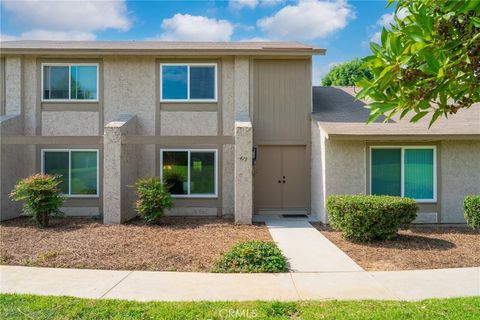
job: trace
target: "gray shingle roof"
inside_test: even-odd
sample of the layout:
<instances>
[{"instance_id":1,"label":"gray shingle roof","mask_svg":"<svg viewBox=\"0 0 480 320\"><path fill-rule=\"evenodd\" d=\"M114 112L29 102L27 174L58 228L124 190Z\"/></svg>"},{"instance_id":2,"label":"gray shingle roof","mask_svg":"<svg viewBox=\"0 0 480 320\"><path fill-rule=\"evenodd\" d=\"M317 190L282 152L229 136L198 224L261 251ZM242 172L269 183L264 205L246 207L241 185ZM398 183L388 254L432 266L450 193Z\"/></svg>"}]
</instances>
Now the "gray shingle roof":
<instances>
[{"instance_id":1,"label":"gray shingle roof","mask_svg":"<svg viewBox=\"0 0 480 320\"><path fill-rule=\"evenodd\" d=\"M354 99L358 89L351 87L313 87L313 112L312 117L317 121L319 126L332 138L353 138L366 139L379 137L400 139L408 137L412 138L419 137L435 138L435 136L454 139L465 138L480 139L480 102L467 109L458 110L457 114L450 115L448 119L439 119L429 130L428 126L430 119L428 115L416 123L409 123L410 118L414 115L408 115L401 121L397 115L388 123L384 123L382 119L378 119L376 123L366 124L370 111L364 108L365 103Z\"/></svg>"}]
</instances>

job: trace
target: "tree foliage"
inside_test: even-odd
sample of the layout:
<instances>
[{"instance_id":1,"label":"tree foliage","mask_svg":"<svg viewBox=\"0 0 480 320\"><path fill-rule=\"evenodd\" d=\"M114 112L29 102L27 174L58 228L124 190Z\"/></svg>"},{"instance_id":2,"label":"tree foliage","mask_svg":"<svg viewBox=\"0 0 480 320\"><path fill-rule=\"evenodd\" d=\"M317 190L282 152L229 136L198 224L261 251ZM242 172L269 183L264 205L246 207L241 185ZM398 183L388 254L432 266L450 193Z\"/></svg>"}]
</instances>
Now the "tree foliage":
<instances>
[{"instance_id":1,"label":"tree foliage","mask_svg":"<svg viewBox=\"0 0 480 320\"><path fill-rule=\"evenodd\" d=\"M412 110L415 114L410 121L415 122L428 114L432 115L430 126L441 116L447 117L462 108L469 108L472 104L480 101L480 1L430 0L399 0L395 9L396 16L390 30L383 28L381 36L381 44L371 43L372 55L363 59L367 66L371 68L374 76L373 80L363 79L356 84L363 89L356 96L360 99L370 98L369 107L371 111L369 122L373 121L381 115L387 115L387 120L396 113L402 118ZM399 11L406 16L402 19L397 18ZM395 0L388 0L390 6Z\"/></svg>"},{"instance_id":2,"label":"tree foliage","mask_svg":"<svg viewBox=\"0 0 480 320\"><path fill-rule=\"evenodd\" d=\"M372 79L372 74L369 68L364 65L361 59L356 58L348 62L343 63L333 66L324 78L322 78L322 86L354 86L357 81L363 78L370 80Z\"/></svg>"},{"instance_id":3,"label":"tree foliage","mask_svg":"<svg viewBox=\"0 0 480 320\"><path fill-rule=\"evenodd\" d=\"M18 181L10 195L11 198L16 201L23 201L24 213L32 216L37 223L39 227L48 227L49 219L51 215L62 215L62 213L59 209L63 204L65 199L59 187L61 181L59 176L36 174Z\"/></svg>"}]
</instances>

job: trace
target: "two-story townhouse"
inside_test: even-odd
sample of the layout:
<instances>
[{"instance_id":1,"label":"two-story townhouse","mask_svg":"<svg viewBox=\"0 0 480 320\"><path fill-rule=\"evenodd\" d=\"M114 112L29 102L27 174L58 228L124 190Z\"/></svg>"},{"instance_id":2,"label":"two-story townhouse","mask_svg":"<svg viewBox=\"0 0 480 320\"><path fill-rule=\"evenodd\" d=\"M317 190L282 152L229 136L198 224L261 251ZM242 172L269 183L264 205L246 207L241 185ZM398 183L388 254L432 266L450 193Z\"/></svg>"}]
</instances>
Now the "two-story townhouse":
<instances>
[{"instance_id":1,"label":"two-story townhouse","mask_svg":"<svg viewBox=\"0 0 480 320\"><path fill-rule=\"evenodd\" d=\"M311 55L324 54L325 50L297 43L286 42L222 43L152 42L84 42L16 41L1 43L2 105L1 137L2 141L1 170L1 218L5 219L20 215L19 205L8 200L8 194L17 180L37 172L63 175L62 189L68 198L62 210L69 215L93 216L102 215L105 223L120 223L135 216L133 183L140 177L157 176L168 182L175 204L172 215L234 216L237 223L251 223L253 213L285 211L304 214L310 212L310 115L312 110L311 83Z\"/></svg>"},{"instance_id":2,"label":"two-story townhouse","mask_svg":"<svg viewBox=\"0 0 480 320\"><path fill-rule=\"evenodd\" d=\"M446 119L441 119L430 129L426 117L416 123L394 117L387 123L365 124L369 114L363 102L355 99L355 88L335 88L311 87L312 56L325 54L325 50L302 44L287 42L219 43L153 42L80 42L16 41L1 43L0 76L1 107L0 112L0 219L8 219L21 214L20 204L10 201L8 194L19 179L40 172L63 175L62 189L68 198L62 210L69 215L102 216L105 223L120 223L135 216L133 183L140 177L156 176L167 182L175 201L175 208L167 213L173 215L234 216L237 223L251 223L253 214L309 214L312 219L328 222L327 197L334 194L381 194L410 197L416 200L421 208L416 222L439 223L464 223L462 202L466 195L480 193L480 107L478 103Z\"/></svg>"}]
</instances>

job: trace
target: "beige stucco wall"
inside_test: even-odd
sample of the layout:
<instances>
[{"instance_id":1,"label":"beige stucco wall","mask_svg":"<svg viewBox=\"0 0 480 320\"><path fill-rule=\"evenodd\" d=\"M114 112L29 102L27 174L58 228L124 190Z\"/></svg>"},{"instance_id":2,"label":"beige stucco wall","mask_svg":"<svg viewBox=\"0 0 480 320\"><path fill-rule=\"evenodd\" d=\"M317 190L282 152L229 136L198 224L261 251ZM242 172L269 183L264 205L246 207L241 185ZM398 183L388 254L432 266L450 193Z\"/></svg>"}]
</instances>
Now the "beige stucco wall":
<instances>
[{"instance_id":1,"label":"beige stucco wall","mask_svg":"<svg viewBox=\"0 0 480 320\"><path fill-rule=\"evenodd\" d=\"M475 194L480 194L480 141L442 141L441 146L440 158L441 168L441 193L440 222L445 223L465 223L463 215L463 201L466 195Z\"/></svg>"},{"instance_id":2,"label":"beige stucco wall","mask_svg":"<svg viewBox=\"0 0 480 320\"><path fill-rule=\"evenodd\" d=\"M156 75L158 71L156 67L155 57L131 57L119 56L117 57L105 57L103 61L104 79L103 77L104 97L103 101L104 117L104 123L106 124L113 120L121 113L132 113L136 115L136 134L141 135L156 135L156 120L155 113L158 106L157 99ZM155 146L149 145L138 145L137 150L138 155L137 162L140 176L150 176L155 174L156 157L155 152Z\"/></svg>"},{"instance_id":3,"label":"beige stucco wall","mask_svg":"<svg viewBox=\"0 0 480 320\"><path fill-rule=\"evenodd\" d=\"M222 186L222 214L230 216L234 214L235 198L235 187L234 189L235 177L234 173L235 167L235 154L234 145L231 144L223 146L223 162L222 173L223 177Z\"/></svg>"},{"instance_id":4,"label":"beige stucco wall","mask_svg":"<svg viewBox=\"0 0 480 320\"><path fill-rule=\"evenodd\" d=\"M47 136L94 136L99 135L99 119L98 112L88 112L66 111L59 111L57 112L50 111L46 112L42 112L42 135Z\"/></svg>"},{"instance_id":5,"label":"beige stucco wall","mask_svg":"<svg viewBox=\"0 0 480 320\"><path fill-rule=\"evenodd\" d=\"M22 96L22 57L18 56L14 56L12 57L7 57L5 60L5 114L21 114Z\"/></svg>"},{"instance_id":6,"label":"beige stucco wall","mask_svg":"<svg viewBox=\"0 0 480 320\"><path fill-rule=\"evenodd\" d=\"M210 136L217 135L217 112L182 112L174 111L170 112L166 111L161 111L161 118L160 131L162 136Z\"/></svg>"},{"instance_id":7,"label":"beige stucco wall","mask_svg":"<svg viewBox=\"0 0 480 320\"><path fill-rule=\"evenodd\" d=\"M324 167L323 162L322 143L324 139L321 135L321 131L315 120L311 120L311 177L310 181L311 185L311 215L316 219L326 222L326 214L324 206L324 178L323 171Z\"/></svg>"},{"instance_id":8,"label":"beige stucco wall","mask_svg":"<svg viewBox=\"0 0 480 320\"><path fill-rule=\"evenodd\" d=\"M248 57L235 57L234 64L234 98L235 114L243 116L249 116L250 106L250 61Z\"/></svg>"},{"instance_id":9,"label":"beige stucco wall","mask_svg":"<svg viewBox=\"0 0 480 320\"><path fill-rule=\"evenodd\" d=\"M137 116L137 133L141 135L155 135L155 121L156 95L158 88L156 88L156 72L158 72L154 57L123 57L105 57L103 61L104 77L103 83L104 89L104 123L107 124L117 117L118 113L135 113Z\"/></svg>"},{"instance_id":10,"label":"beige stucco wall","mask_svg":"<svg viewBox=\"0 0 480 320\"><path fill-rule=\"evenodd\" d=\"M234 102L234 62L232 58L226 58L222 60L222 107L223 129L223 135L233 136L234 132L235 107Z\"/></svg>"},{"instance_id":11,"label":"beige stucco wall","mask_svg":"<svg viewBox=\"0 0 480 320\"><path fill-rule=\"evenodd\" d=\"M0 152L0 221L19 216L22 212L21 207L21 203L12 201L9 197L11 191L18 180L24 177L24 160L23 155L24 147L17 145L9 145L1 143ZM23 130L22 119L20 115L5 115L0 117L0 140L10 135L19 135Z\"/></svg>"}]
</instances>

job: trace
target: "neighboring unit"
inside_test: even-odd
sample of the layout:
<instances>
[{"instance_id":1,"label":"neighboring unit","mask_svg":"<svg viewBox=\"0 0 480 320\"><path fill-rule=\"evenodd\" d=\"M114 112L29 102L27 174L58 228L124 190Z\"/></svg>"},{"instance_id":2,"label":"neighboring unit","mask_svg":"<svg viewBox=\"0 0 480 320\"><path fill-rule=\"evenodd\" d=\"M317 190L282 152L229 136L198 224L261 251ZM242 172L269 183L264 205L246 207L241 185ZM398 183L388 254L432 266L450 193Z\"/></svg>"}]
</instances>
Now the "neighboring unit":
<instances>
[{"instance_id":1,"label":"neighboring unit","mask_svg":"<svg viewBox=\"0 0 480 320\"><path fill-rule=\"evenodd\" d=\"M0 111L1 155L0 172L1 220L17 217L22 211L19 205L7 197L18 180L38 172L62 175L62 192L68 197L62 211L75 216L102 216L105 223L121 223L135 216L133 185L138 178L157 176L167 183L176 203L168 215L234 216L236 223L251 223L253 214L309 214L312 218L327 222L326 199L330 194L388 194L415 198L422 209L417 222L463 223L462 202L466 195L480 193L480 111L478 105L438 122L429 130L425 121L413 124L393 118L389 123L364 124L369 114L362 102L354 99L354 88L312 88L312 56L325 54L325 50L293 42L210 43L194 42L104 42L14 41L1 43L1 106Z\"/></svg>"}]
</instances>

